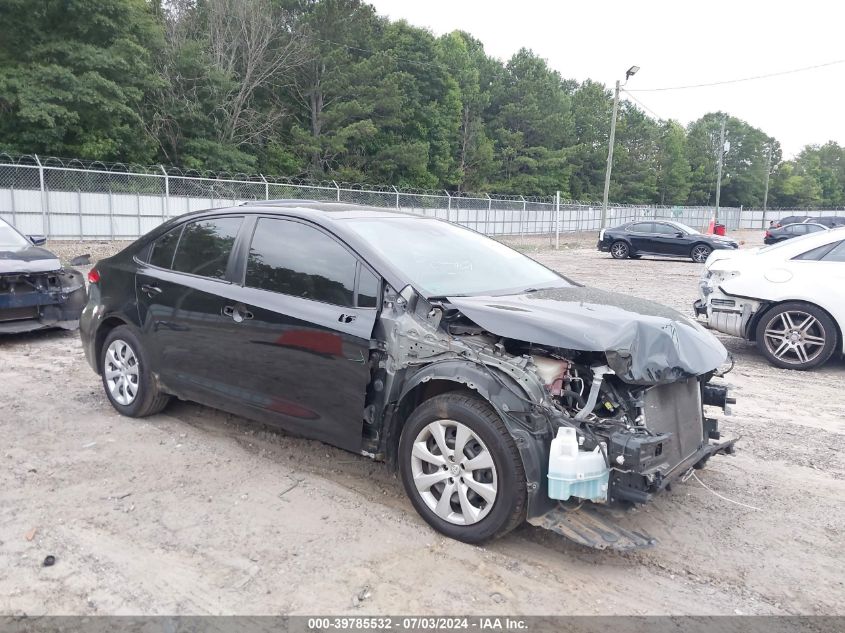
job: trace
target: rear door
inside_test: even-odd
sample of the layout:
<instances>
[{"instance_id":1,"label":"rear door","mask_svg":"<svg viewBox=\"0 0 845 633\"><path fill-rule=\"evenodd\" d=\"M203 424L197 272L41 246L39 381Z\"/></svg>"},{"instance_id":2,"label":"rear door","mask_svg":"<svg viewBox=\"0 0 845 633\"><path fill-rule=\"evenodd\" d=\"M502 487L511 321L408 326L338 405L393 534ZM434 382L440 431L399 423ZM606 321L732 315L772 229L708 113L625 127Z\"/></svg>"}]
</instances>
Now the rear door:
<instances>
[{"instance_id":1,"label":"rear door","mask_svg":"<svg viewBox=\"0 0 845 633\"><path fill-rule=\"evenodd\" d=\"M231 369L233 390L245 397L253 416L352 451L360 451L366 391L370 378L369 354L371 337L380 303L380 278L344 244L328 232L313 224L290 218L260 217L255 219L251 239L241 260L243 284L239 286L230 308L233 313L237 345L241 352Z\"/></svg>"},{"instance_id":2,"label":"rear door","mask_svg":"<svg viewBox=\"0 0 845 633\"><path fill-rule=\"evenodd\" d=\"M228 408L230 386L228 381L230 360L238 351L232 339L233 323L231 317L224 315L224 307L231 303L233 260L232 256L239 231L244 222L244 216L222 216L197 220L179 226L162 236L154 243L146 263L142 263L136 275L136 291L141 325L152 363L165 389L181 397L221 408Z\"/></svg>"}]
</instances>

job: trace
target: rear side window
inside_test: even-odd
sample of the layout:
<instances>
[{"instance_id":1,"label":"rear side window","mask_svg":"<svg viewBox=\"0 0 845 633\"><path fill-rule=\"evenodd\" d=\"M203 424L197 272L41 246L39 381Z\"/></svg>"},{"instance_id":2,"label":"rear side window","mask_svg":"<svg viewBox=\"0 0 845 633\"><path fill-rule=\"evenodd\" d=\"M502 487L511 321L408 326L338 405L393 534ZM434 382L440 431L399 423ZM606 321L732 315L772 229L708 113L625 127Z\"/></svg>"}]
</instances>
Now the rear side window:
<instances>
[{"instance_id":1,"label":"rear side window","mask_svg":"<svg viewBox=\"0 0 845 633\"><path fill-rule=\"evenodd\" d=\"M649 233L653 232L653 223L642 222L644 223L637 223L632 225L628 230L632 232L641 233Z\"/></svg>"},{"instance_id":2,"label":"rear side window","mask_svg":"<svg viewBox=\"0 0 845 633\"><path fill-rule=\"evenodd\" d=\"M835 247L822 257L822 261L839 262L845 262L845 241L842 241L834 246Z\"/></svg>"},{"instance_id":3,"label":"rear side window","mask_svg":"<svg viewBox=\"0 0 845 633\"><path fill-rule=\"evenodd\" d=\"M149 264L168 269L172 267L173 258L183 227L184 226L180 225L161 236L154 242L149 260Z\"/></svg>"},{"instance_id":4,"label":"rear side window","mask_svg":"<svg viewBox=\"0 0 845 633\"><path fill-rule=\"evenodd\" d=\"M224 279L230 255L242 221L242 217L226 217L188 223L185 227L174 258L172 270L211 278Z\"/></svg>"},{"instance_id":5,"label":"rear side window","mask_svg":"<svg viewBox=\"0 0 845 633\"><path fill-rule=\"evenodd\" d=\"M842 241L820 246L805 252L792 259L799 260L828 261L842 261L845 256L845 241ZM838 257L841 259L836 259Z\"/></svg>"},{"instance_id":6,"label":"rear side window","mask_svg":"<svg viewBox=\"0 0 845 633\"><path fill-rule=\"evenodd\" d=\"M354 288L357 259L339 243L322 231L298 222L277 219L261 218L257 223L248 257L245 281L246 286L351 308L354 300Z\"/></svg>"}]
</instances>

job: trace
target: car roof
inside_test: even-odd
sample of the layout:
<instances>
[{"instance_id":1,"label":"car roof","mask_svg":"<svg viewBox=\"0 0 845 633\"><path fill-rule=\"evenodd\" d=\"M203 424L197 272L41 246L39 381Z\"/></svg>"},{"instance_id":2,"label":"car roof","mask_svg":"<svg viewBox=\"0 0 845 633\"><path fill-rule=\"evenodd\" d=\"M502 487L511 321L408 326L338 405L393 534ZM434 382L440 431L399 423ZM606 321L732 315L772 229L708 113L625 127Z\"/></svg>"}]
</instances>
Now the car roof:
<instances>
[{"instance_id":1,"label":"car roof","mask_svg":"<svg viewBox=\"0 0 845 633\"><path fill-rule=\"evenodd\" d=\"M441 222L445 221L429 216L423 216L395 210L355 204L323 201L281 199L283 200L251 201L239 205L191 212L175 217L160 225L139 239L140 248L157 238L177 225L192 221L224 215L243 214L258 215L276 215L281 218L298 219L312 223L332 233L343 241L381 275L393 287L400 290L410 282L392 263L386 259L354 230L352 229L348 220L386 218L394 220Z\"/></svg>"}]
</instances>

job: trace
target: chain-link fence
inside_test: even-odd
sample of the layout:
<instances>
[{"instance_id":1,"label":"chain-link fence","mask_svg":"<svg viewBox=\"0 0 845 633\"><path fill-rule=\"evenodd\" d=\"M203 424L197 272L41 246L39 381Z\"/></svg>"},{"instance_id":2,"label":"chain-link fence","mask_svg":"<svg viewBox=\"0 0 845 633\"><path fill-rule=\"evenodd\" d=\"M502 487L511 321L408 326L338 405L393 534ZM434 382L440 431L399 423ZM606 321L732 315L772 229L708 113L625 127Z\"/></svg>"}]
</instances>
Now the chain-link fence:
<instances>
[{"instance_id":1,"label":"chain-link fence","mask_svg":"<svg viewBox=\"0 0 845 633\"><path fill-rule=\"evenodd\" d=\"M233 206L256 200L287 199L337 201L384 208L444 219L493 236L546 236L552 244L560 234L599 230L603 224L601 204L562 200L557 196L546 197L458 193L343 184L335 182L310 182L242 174L208 174L155 167L114 165L32 156L16 157L0 154L0 216L26 234L46 235L51 239L110 240L137 238L167 219L195 210ZM606 227L642 218L672 219L697 228L706 227L714 213L713 207L683 207L612 205L607 209ZM740 227L740 209L721 207L719 218L730 230Z\"/></svg>"}]
</instances>

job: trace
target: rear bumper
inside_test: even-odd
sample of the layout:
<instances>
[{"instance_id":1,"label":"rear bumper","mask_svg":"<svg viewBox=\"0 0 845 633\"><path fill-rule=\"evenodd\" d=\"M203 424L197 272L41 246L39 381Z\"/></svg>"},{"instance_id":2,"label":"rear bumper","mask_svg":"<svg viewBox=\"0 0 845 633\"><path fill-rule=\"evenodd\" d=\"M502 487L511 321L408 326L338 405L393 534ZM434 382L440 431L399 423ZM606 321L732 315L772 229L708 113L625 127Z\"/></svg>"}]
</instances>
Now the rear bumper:
<instances>
[{"instance_id":1,"label":"rear bumper","mask_svg":"<svg viewBox=\"0 0 845 633\"><path fill-rule=\"evenodd\" d=\"M609 252L610 250L610 242L598 241L597 244L597 250L601 252Z\"/></svg>"}]
</instances>

